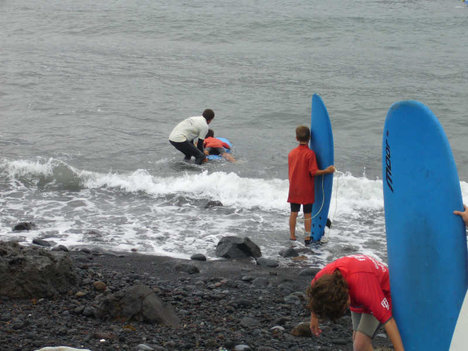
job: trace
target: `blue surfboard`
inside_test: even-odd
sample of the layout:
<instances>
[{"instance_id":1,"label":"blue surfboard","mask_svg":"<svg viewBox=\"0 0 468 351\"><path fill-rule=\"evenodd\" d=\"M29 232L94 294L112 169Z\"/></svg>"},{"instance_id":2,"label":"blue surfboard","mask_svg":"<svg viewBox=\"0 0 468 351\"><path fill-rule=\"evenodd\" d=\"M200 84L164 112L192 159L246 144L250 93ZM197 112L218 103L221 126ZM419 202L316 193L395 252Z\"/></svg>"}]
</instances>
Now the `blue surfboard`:
<instances>
[{"instance_id":1,"label":"blue surfboard","mask_svg":"<svg viewBox=\"0 0 468 351\"><path fill-rule=\"evenodd\" d=\"M461 217L453 215L453 210L463 210L461 190L456 167L449 143L443 129L438 120L428 107L417 101L405 101L393 104L387 114L383 135L382 161L387 247L393 311L406 351L419 350L444 351L448 350L467 287L467 276L466 272L467 254L465 227Z\"/></svg>"},{"instance_id":2,"label":"blue surfboard","mask_svg":"<svg viewBox=\"0 0 468 351\"><path fill-rule=\"evenodd\" d=\"M319 169L324 169L329 166L334 164L334 148L332 128L328 112L320 96L315 93L312 98L311 125L311 132L310 147L315 153ZM333 183L333 174L328 174L315 177L315 201L312 208L312 214L311 241L319 241L323 236L327 222Z\"/></svg>"},{"instance_id":3,"label":"blue surfboard","mask_svg":"<svg viewBox=\"0 0 468 351\"><path fill-rule=\"evenodd\" d=\"M207 159L212 160L221 160L224 158L220 155L209 155L208 154ZM222 137L218 137L216 138L226 143L232 148L232 143L227 139ZM230 153L231 151L230 149L226 149L226 152Z\"/></svg>"}]
</instances>

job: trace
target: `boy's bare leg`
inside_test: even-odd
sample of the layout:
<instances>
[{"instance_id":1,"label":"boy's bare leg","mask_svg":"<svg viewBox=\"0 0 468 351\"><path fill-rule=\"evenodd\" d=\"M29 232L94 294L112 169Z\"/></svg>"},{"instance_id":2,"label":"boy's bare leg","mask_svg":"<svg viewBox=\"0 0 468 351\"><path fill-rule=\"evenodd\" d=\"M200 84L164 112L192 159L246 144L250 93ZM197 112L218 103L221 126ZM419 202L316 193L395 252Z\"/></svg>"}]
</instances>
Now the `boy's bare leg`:
<instances>
[{"instance_id":1,"label":"boy's bare leg","mask_svg":"<svg viewBox=\"0 0 468 351\"><path fill-rule=\"evenodd\" d=\"M233 156L228 153L225 152L222 156L227 160L230 162L235 163L236 161Z\"/></svg>"},{"instance_id":2,"label":"boy's bare leg","mask_svg":"<svg viewBox=\"0 0 468 351\"><path fill-rule=\"evenodd\" d=\"M354 331L353 334L353 349L356 351L372 351L374 350L372 344L372 339L366 335L358 331Z\"/></svg>"},{"instance_id":3,"label":"boy's bare leg","mask_svg":"<svg viewBox=\"0 0 468 351\"><path fill-rule=\"evenodd\" d=\"M292 240L296 240L295 231L298 212L291 212L290 217L289 223L290 231L290 239Z\"/></svg>"},{"instance_id":4,"label":"boy's bare leg","mask_svg":"<svg viewBox=\"0 0 468 351\"><path fill-rule=\"evenodd\" d=\"M308 214L304 214L304 218L305 234L306 238L310 237L311 229L311 219L312 221L311 213L306 213Z\"/></svg>"}]
</instances>

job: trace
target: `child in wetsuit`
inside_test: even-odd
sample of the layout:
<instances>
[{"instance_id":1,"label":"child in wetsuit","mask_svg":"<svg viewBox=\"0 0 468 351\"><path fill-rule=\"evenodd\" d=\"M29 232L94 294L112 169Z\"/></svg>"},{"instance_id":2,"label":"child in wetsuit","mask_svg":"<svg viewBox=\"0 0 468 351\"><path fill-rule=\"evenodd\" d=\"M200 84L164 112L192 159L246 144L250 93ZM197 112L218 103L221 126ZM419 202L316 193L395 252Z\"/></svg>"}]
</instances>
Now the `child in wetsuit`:
<instances>
[{"instance_id":1,"label":"child in wetsuit","mask_svg":"<svg viewBox=\"0 0 468 351\"><path fill-rule=\"evenodd\" d=\"M205 155L220 155L227 160L231 162L237 162L232 155L226 152L226 149L230 149L230 145L223 141L214 137L214 131L211 129L209 129L204 140Z\"/></svg>"},{"instance_id":2,"label":"child in wetsuit","mask_svg":"<svg viewBox=\"0 0 468 351\"><path fill-rule=\"evenodd\" d=\"M351 311L353 330L353 350L371 350L373 337L380 326L383 325L396 351L403 351L404 349L397 325L393 318L388 267L383 263L369 256L363 255L353 255L340 258L329 264L316 274L307 291L309 302L308 307L311 312L310 330L317 336L321 333L318 318L328 319L334 321L341 317L349 307Z\"/></svg>"}]
</instances>

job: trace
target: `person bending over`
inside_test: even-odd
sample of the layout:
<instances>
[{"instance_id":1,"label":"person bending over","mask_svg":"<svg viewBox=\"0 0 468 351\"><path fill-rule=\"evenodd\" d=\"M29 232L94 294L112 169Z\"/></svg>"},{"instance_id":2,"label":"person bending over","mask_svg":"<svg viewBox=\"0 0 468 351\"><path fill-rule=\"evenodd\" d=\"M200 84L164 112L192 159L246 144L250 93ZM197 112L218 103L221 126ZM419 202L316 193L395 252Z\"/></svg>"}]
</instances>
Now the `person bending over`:
<instances>
[{"instance_id":1,"label":"person bending over","mask_svg":"<svg viewBox=\"0 0 468 351\"><path fill-rule=\"evenodd\" d=\"M354 255L340 258L324 267L313 279L310 286L307 290L307 295L309 302L307 306L311 313L310 329L314 335L319 336L321 332L319 325L319 319L325 319L335 321L345 314L347 308L351 310L353 330L353 347L355 351L366 351L373 350L372 340L379 327L383 325L396 351L404 350L398 327L392 315L392 304L390 292L389 274L387 266L383 263L369 256L363 255Z\"/></svg>"},{"instance_id":2,"label":"person bending over","mask_svg":"<svg viewBox=\"0 0 468 351\"><path fill-rule=\"evenodd\" d=\"M204 152L203 142L208 131L208 126L215 117L215 113L210 109L204 109L202 116L189 117L175 126L169 136L169 141L174 147L185 155L184 161L189 161L193 155L195 158L195 163L200 164L206 161L206 158ZM197 147L196 148L193 142L197 137L198 139Z\"/></svg>"}]
</instances>

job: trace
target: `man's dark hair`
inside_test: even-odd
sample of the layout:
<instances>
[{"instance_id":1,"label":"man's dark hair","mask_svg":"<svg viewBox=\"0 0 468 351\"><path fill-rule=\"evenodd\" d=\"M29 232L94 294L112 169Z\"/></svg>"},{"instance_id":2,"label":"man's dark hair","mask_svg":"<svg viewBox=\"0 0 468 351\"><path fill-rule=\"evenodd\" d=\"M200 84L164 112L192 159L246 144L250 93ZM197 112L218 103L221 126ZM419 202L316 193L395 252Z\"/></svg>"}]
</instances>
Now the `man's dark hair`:
<instances>
[{"instance_id":1,"label":"man's dark hair","mask_svg":"<svg viewBox=\"0 0 468 351\"><path fill-rule=\"evenodd\" d=\"M307 289L307 296L309 300L307 307L320 318L335 321L343 316L348 306L349 290L347 283L338 269L332 274L325 274L316 280L312 286Z\"/></svg>"},{"instance_id":2,"label":"man's dark hair","mask_svg":"<svg viewBox=\"0 0 468 351\"><path fill-rule=\"evenodd\" d=\"M208 121L211 121L215 116L215 114L213 110L209 109L205 109L203 112L202 116Z\"/></svg>"},{"instance_id":3,"label":"man's dark hair","mask_svg":"<svg viewBox=\"0 0 468 351\"><path fill-rule=\"evenodd\" d=\"M299 142L308 142L310 138L310 131L308 127L304 126L300 126L296 128L296 137Z\"/></svg>"},{"instance_id":4,"label":"man's dark hair","mask_svg":"<svg viewBox=\"0 0 468 351\"><path fill-rule=\"evenodd\" d=\"M214 131L211 129L209 129L207 133L205 138L212 137L214 137Z\"/></svg>"}]
</instances>

